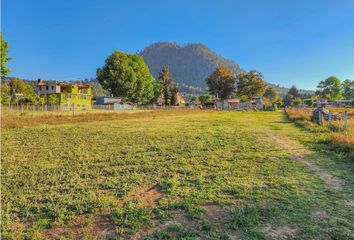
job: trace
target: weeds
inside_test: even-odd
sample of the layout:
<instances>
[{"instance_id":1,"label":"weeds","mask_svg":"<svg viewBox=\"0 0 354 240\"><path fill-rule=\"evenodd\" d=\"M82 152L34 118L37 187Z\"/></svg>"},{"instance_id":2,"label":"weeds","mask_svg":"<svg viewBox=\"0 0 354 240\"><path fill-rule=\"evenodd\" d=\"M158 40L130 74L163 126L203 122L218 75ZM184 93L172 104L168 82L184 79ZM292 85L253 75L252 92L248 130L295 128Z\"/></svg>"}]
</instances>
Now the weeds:
<instances>
[{"instance_id":1,"label":"weeds","mask_svg":"<svg viewBox=\"0 0 354 240\"><path fill-rule=\"evenodd\" d=\"M296 122L300 126L305 128L315 133L322 133L326 135L325 137L328 138L328 142L332 148L332 149L346 153L350 156L354 158L354 122L353 113L351 112L348 113L348 127L345 131L343 128L343 121L333 121L330 123L324 122L324 126L320 126L316 124L311 122L311 114L303 111L289 110L287 112L290 120ZM344 110L342 109L333 109L336 110Z\"/></svg>"}]
</instances>

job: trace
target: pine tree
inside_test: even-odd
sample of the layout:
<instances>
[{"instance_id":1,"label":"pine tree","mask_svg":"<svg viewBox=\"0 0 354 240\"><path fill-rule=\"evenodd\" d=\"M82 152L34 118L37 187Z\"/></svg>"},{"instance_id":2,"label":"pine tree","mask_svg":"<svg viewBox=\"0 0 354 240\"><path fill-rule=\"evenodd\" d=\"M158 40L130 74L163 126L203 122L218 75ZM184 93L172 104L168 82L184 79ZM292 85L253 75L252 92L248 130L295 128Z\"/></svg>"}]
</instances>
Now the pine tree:
<instances>
[{"instance_id":1,"label":"pine tree","mask_svg":"<svg viewBox=\"0 0 354 240\"><path fill-rule=\"evenodd\" d=\"M177 103L177 93L178 91L176 83L173 80L170 75L169 67L165 66L159 73L158 82L159 88L161 92L159 93L163 100L162 103L164 105L176 105Z\"/></svg>"}]
</instances>

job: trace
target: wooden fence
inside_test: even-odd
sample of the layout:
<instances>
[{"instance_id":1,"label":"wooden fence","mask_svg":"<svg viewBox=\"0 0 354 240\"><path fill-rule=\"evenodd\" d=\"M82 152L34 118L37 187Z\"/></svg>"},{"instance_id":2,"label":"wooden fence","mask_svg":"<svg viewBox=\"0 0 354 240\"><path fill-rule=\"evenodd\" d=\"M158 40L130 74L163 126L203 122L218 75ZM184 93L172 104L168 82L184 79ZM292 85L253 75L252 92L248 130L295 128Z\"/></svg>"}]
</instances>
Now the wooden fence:
<instances>
[{"instance_id":1,"label":"wooden fence","mask_svg":"<svg viewBox=\"0 0 354 240\"><path fill-rule=\"evenodd\" d=\"M92 105L84 109L78 109L74 106L53 105L41 104L42 105L28 104L1 104L1 110L2 114L8 114L15 113L13 114L24 113L31 113L29 112L38 113L42 112L47 113L64 112L71 113L85 112L95 110L103 110L112 111L114 110L118 111L141 110L163 110L186 109L199 109L199 106L170 106L148 105L126 105L117 107L113 105Z\"/></svg>"},{"instance_id":2,"label":"wooden fence","mask_svg":"<svg viewBox=\"0 0 354 240\"><path fill-rule=\"evenodd\" d=\"M329 112L328 115L321 111L313 112L316 110L313 108L291 108L291 110L294 110L308 116L311 116L312 121L317 123L322 126L324 125L337 126L343 127L343 129L348 129L349 119L354 119L354 111L353 109L343 110L338 111L334 108L335 109L326 109L330 111Z\"/></svg>"}]
</instances>

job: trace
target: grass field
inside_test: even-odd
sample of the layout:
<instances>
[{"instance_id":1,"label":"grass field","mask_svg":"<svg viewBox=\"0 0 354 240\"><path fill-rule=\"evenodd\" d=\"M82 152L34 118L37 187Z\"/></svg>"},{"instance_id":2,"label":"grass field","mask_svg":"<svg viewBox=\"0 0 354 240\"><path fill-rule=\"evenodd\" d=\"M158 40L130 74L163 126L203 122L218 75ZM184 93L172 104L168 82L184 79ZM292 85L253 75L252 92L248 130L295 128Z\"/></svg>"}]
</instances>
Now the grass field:
<instances>
[{"instance_id":1,"label":"grass field","mask_svg":"<svg viewBox=\"0 0 354 240\"><path fill-rule=\"evenodd\" d=\"M282 112L172 111L138 113L129 117L76 118L63 121L51 121L49 126L42 123L23 124L38 118L22 116L14 126L4 116L1 138L2 235L3 239L286 239L354 239L354 163L348 154L334 151L327 143L325 133L308 131L289 121Z\"/></svg>"}]
</instances>

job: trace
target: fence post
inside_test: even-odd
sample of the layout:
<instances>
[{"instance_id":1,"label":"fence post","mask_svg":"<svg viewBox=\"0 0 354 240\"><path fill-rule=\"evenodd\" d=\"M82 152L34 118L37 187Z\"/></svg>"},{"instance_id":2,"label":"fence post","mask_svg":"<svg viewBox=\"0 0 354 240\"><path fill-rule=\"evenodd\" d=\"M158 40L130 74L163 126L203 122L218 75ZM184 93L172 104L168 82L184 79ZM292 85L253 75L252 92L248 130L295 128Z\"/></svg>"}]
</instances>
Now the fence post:
<instances>
[{"instance_id":1,"label":"fence post","mask_svg":"<svg viewBox=\"0 0 354 240\"><path fill-rule=\"evenodd\" d=\"M347 111L345 111L344 114L344 129L347 129Z\"/></svg>"},{"instance_id":2,"label":"fence post","mask_svg":"<svg viewBox=\"0 0 354 240\"><path fill-rule=\"evenodd\" d=\"M323 116L322 111L319 111L319 119L320 125L323 125Z\"/></svg>"}]
</instances>

